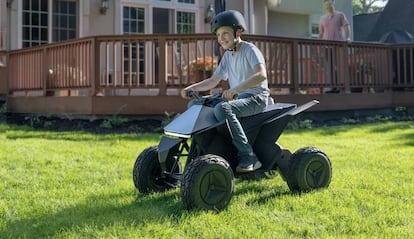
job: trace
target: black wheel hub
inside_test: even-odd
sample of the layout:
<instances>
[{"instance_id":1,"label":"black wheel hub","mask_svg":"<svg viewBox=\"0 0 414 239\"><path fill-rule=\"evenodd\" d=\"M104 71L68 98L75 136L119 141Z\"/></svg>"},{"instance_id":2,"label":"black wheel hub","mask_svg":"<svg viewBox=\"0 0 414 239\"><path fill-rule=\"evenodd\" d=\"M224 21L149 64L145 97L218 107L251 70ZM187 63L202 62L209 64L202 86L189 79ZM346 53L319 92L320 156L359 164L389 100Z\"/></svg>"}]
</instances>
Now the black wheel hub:
<instances>
[{"instance_id":1,"label":"black wheel hub","mask_svg":"<svg viewBox=\"0 0 414 239\"><path fill-rule=\"evenodd\" d=\"M220 172L218 171L212 171L208 173L202 178L201 177L200 190L200 196L206 204L211 205L215 205L223 200L226 196L230 190L231 186L226 183L226 176Z\"/></svg>"},{"instance_id":2,"label":"black wheel hub","mask_svg":"<svg viewBox=\"0 0 414 239\"><path fill-rule=\"evenodd\" d=\"M319 161L314 161L309 165L307 170L306 173L306 179L309 186L313 188L317 188L324 183L326 175L325 174L326 169L325 168L323 163Z\"/></svg>"}]
</instances>

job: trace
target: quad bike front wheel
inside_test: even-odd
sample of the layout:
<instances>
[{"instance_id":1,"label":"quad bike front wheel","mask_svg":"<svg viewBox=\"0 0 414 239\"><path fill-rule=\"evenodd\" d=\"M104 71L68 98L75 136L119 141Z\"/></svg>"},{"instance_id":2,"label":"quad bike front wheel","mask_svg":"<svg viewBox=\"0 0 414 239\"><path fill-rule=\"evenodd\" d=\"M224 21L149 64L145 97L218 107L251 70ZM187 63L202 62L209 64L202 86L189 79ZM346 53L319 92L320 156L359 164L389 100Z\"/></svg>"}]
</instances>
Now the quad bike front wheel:
<instances>
[{"instance_id":1,"label":"quad bike front wheel","mask_svg":"<svg viewBox=\"0 0 414 239\"><path fill-rule=\"evenodd\" d=\"M325 188L329 186L331 180L332 174L331 162L326 154L320 150L314 147L305 147L298 150L293 154L291 156L289 163L289 175L287 181L289 187L291 191L310 191L316 189Z\"/></svg>"},{"instance_id":2,"label":"quad bike front wheel","mask_svg":"<svg viewBox=\"0 0 414 239\"><path fill-rule=\"evenodd\" d=\"M207 154L208 155L203 155L196 158L187 165L184 172L181 188L181 195L183 203L188 210L194 209L213 210L219 211L225 208L229 204L234 188L234 176L231 167L225 159L217 155Z\"/></svg>"},{"instance_id":3,"label":"quad bike front wheel","mask_svg":"<svg viewBox=\"0 0 414 239\"><path fill-rule=\"evenodd\" d=\"M161 166L158 160L158 146L153 146L145 149L137 158L134 165L133 172L133 178L134 184L140 193L161 192L173 188L178 184L178 180L167 176L167 175L162 172ZM177 160L170 158L167 162L168 171L174 173L181 173L181 166Z\"/></svg>"}]
</instances>

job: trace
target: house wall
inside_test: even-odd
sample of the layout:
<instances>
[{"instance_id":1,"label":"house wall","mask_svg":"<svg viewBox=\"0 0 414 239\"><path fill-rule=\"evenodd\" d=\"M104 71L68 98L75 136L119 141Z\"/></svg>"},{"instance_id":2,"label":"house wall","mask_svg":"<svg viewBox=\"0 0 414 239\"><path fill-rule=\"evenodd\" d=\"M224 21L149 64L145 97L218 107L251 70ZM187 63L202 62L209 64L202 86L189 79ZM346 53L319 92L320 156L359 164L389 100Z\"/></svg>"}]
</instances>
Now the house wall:
<instances>
[{"instance_id":1,"label":"house wall","mask_svg":"<svg viewBox=\"0 0 414 239\"><path fill-rule=\"evenodd\" d=\"M89 15L88 19L90 22L90 35L101 35L122 34L122 10L123 6L132 6L145 8L146 12L145 19L146 23L145 28L145 33L149 34L153 33L152 19L157 16L153 16L153 8L160 8L174 10L182 10L196 13L196 33L204 33L210 31L210 24L204 22L205 13L211 1L198 1L198 5L179 4L175 4L171 2L157 2L145 0L123 0L121 1L110 1L109 9L105 15L100 14L99 9L99 2L90 1L89 10L87 13ZM173 29L170 33L174 33Z\"/></svg>"},{"instance_id":2,"label":"house wall","mask_svg":"<svg viewBox=\"0 0 414 239\"><path fill-rule=\"evenodd\" d=\"M117 1L109 1L109 8L105 14L100 14L100 1L81 1L82 5L83 17L84 25L89 26L89 29L83 29L83 36L100 35L111 35L118 34L115 30L115 16L116 8L114 8L115 3L120 3Z\"/></svg>"},{"instance_id":3,"label":"house wall","mask_svg":"<svg viewBox=\"0 0 414 239\"><path fill-rule=\"evenodd\" d=\"M273 6L275 5L269 5L269 10L272 11L286 12L293 13L302 13L307 12L310 14L319 14L323 12L323 7L322 0L305 0L307 1L299 0L282 0L279 5ZM342 0L340 0L335 1L338 2Z\"/></svg>"},{"instance_id":4,"label":"house wall","mask_svg":"<svg viewBox=\"0 0 414 239\"><path fill-rule=\"evenodd\" d=\"M266 35L268 34L268 27L266 23L268 22L268 9L265 0L254 0L254 4L253 19L253 23L252 25L254 26L255 34L259 34Z\"/></svg>"},{"instance_id":5,"label":"house wall","mask_svg":"<svg viewBox=\"0 0 414 239\"><path fill-rule=\"evenodd\" d=\"M0 31L6 28L7 27L6 23L7 25L7 14L6 1L2 1L4 0L0 1Z\"/></svg>"},{"instance_id":6,"label":"house wall","mask_svg":"<svg viewBox=\"0 0 414 239\"><path fill-rule=\"evenodd\" d=\"M10 10L5 7L6 3L6 1L2 1L2 5L3 3L6 12L2 18L0 19L3 21L2 24L5 28L9 28L8 20L8 16L7 11L10 11L10 28L11 28L8 32L7 40L11 39L11 41L9 45L11 49L15 49L18 48L18 40L17 42L18 36L17 23L18 17L17 10L19 1L16 0L12 2Z\"/></svg>"},{"instance_id":7,"label":"house wall","mask_svg":"<svg viewBox=\"0 0 414 239\"><path fill-rule=\"evenodd\" d=\"M241 0L239 1L227 1L226 6L226 10L236 10L242 13L246 21L247 29L246 33L253 34L263 35L267 35L268 28L267 27L268 17L267 0Z\"/></svg>"},{"instance_id":8,"label":"house wall","mask_svg":"<svg viewBox=\"0 0 414 239\"><path fill-rule=\"evenodd\" d=\"M237 1L227 1L226 8L240 11L245 16L248 27L247 33L263 35L272 35L292 37L310 37L311 29L312 24L318 24L320 17L324 12L321 0L283 0L278 4L268 4L270 0L239 0ZM153 17L152 8L156 7L174 10L184 10L196 13L196 33L205 33L210 31L210 24L204 22L205 13L207 8L210 3L214 4L213 0L202 1L198 0L196 5L180 4L169 2L142 0L131 0L109 1L109 7L105 15L100 13L100 6L101 0L92 0L84 1L78 0L78 11L79 15L78 22L78 37L84 37L96 35L105 35L122 34L122 6L126 5L131 6L144 7L146 10L146 20L145 33L150 34L153 32L151 21ZM21 31L22 19L22 0L14 0L12 4L11 13L11 49L16 49L21 48L21 44L22 35ZM352 27L352 3L348 0L336 0L335 5L336 9L345 13ZM0 14L0 27L5 28L7 25L7 17L6 1L1 1ZM49 0L51 4L53 0Z\"/></svg>"},{"instance_id":9,"label":"house wall","mask_svg":"<svg viewBox=\"0 0 414 239\"><path fill-rule=\"evenodd\" d=\"M305 38L309 36L308 25L309 27L309 16L302 14L298 14L278 12L269 12L268 35L276 36L295 37Z\"/></svg>"},{"instance_id":10,"label":"house wall","mask_svg":"<svg viewBox=\"0 0 414 239\"><path fill-rule=\"evenodd\" d=\"M7 7L7 1L5 0L1 0L0 3L0 30L9 28L7 34L9 34L9 36L7 36L7 40L11 39L10 46L11 49L15 49L20 48L19 44L18 43L18 35L19 31L17 30L18 22L19 18L17 10L20 5L21 5L21 1L17 0L12 1L12 3L9 10ZM10 27L9 24L8 17L8 12L10 12Z\"/></svg>"},{"instance_id":11,"label":"house wall","mask_svg":"<svg viewBox=\"0 0 414 239\"><path fill-rule=\"evenodd\" d=\"M195 5L183 4L175 4L173 3L144 0L135 0L109 1L109 8L105 14L100 14L100 6L101 0L86 0L88 1L77 0L78 4L78 37L84 37L98 35L107 35L122 34L122 6L126 5L131 6L144 7L146 10L146 20L145 33L151 35L152 31L152 10L153 7L165 8L173 10L183 10L195 12L197 17L196 22L196 32L199 33L210 32L210 24L204 23L204 19L206 10L211 1L195 1L199 3ZM11 49L18 49L22 47L22 33L21 29L22 23L22 0L14 0L10 9L11 15ZM7 18L6 0L0 0L0 30L3 28L7 28L8 23ZM50 6L53 0L49 0Z\"/></svg>"}]
</instances>

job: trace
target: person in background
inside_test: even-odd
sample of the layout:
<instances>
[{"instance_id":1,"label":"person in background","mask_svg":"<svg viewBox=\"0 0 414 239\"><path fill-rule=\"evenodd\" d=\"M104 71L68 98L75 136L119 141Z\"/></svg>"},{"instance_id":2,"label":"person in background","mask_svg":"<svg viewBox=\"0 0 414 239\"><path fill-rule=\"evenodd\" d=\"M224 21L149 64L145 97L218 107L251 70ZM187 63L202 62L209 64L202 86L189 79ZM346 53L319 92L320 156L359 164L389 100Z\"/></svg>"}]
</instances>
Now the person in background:
<instances>
[{"instance_id":1,"label":"person in background","mask_svg":"<svg viewBox=\"0 0 414 239\"><path fill-rule=\"evenodd\" d=\"M327 40L338 40L338 41L342 40L351 41L350 34L350 26L348 21L344 13L335 10L333 0L324 0L324 7L326 14L321 17L319 25L319 38ZM344 30L345 36L341 31Z\"/></svg>"},{"instance_id":2,"label":"person in background","mask_svg":"<svg viewBox=\"0 0 414 239\"><path fill-rule=\"evenodd\" d=\"M323 3L326 14L321 17L319 24L319 39L341 41L346 40L347 42L351 42L350 33L351 32L349 23L344 13L335 10L333 0L324 0ZM325 57L324 63L326 70L326 83L331 84L338 84L338 72L336 67L338 60L338 54L334 48L325 48L324 59ZM335 88L325 88L325 93L339 93L339 89Z\"/></svg>"},{"instance_id":3,"label":"person in background","mask_svg":"<svg viewBox=\"0 0 414 239\"><path fill-rule=\"evenodd\" d=\"M254 171L262 166L251 146L238 118L260 113L267 107L269 92L265 62L263 55L257 47L253 44L242 40L241 35L246 29L246 24L244 18L240 12L232 10L228 10L220 13L215 16L211 23L211 32L216 35L218 42L223 49L226 50L217 68L211 77L182 89L181 94L183 98L188 98L188 91L207 91L214 88L222 81L229 81L229 89L223 91L222 96L225 100L214 107L214 115L219 121L226 120L232 137L232 143L238 151L238 165L235 172L244 173Z\"/></svg>"}]
</instances>

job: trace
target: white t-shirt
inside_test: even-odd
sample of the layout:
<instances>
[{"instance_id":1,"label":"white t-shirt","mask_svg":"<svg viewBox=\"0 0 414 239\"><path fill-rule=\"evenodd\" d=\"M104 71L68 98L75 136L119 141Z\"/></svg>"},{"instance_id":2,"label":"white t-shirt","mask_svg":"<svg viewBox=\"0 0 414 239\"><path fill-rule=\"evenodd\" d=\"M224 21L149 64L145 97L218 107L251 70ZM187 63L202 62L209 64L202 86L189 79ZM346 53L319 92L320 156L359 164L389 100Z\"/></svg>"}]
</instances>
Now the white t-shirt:
<instances>
[{"instance_id":1,"label":"white t-shirt","mask_svg":"<svg viewBox=\"0 0 414 239\"><path fill-rule=\"evenodd\" d=\"M254 72L254 67L258 64L266 64L263 56L259 49L253 44L248 42L243 42L238 50L237 54L233 55L231 51L226 51L223 56L217 69L215 70L214 75L219 78L224 80L228 80L231 89L237 86L242 82L249 78ZM268 81L266 79L253 88L248 89L241 93L246 93L254 95L257 94L269 95Z\"/></svg>"}]
</instances>

